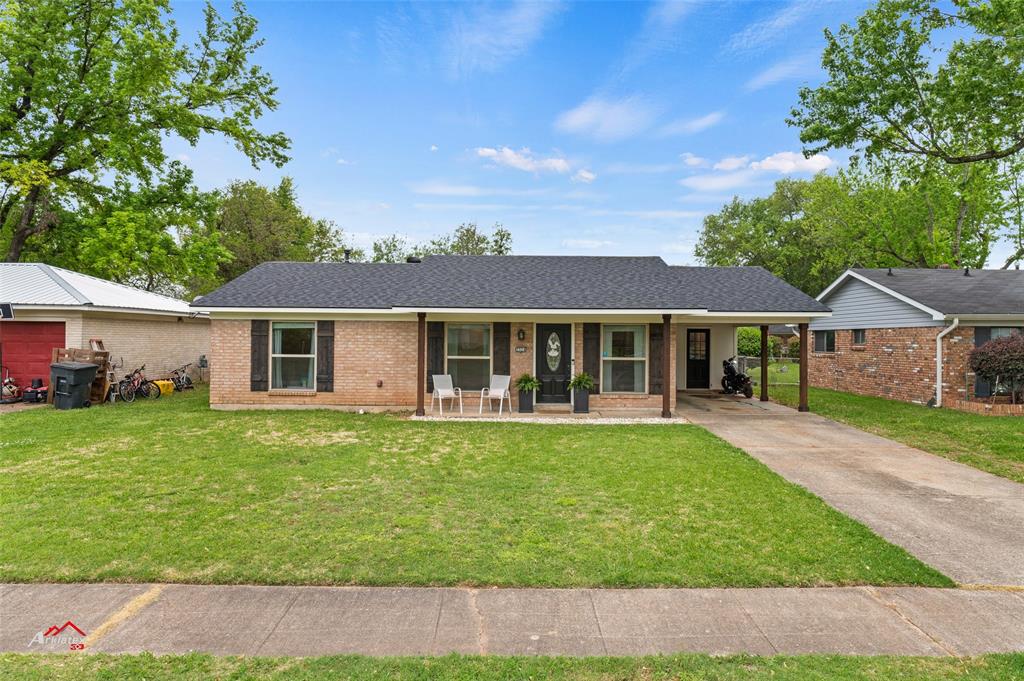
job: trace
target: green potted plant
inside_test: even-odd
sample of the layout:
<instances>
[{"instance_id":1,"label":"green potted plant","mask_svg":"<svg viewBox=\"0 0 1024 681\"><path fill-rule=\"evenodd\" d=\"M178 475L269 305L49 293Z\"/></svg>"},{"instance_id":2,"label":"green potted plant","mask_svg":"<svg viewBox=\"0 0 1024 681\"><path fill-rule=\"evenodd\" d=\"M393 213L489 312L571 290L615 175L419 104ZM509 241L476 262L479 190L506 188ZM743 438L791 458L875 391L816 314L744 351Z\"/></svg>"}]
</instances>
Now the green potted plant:
<instances>
[{"instance_id":1,"label":"green potted plant","mask_svg":"<svg viewBox=\"0 0 1024 681\"><path fill-rule=\"evenodd\" d=\"M584 371L575 375L568 384L568 388L573 394L574 413L589 413L589 391L593 389L595 384L594 379L590 374Z\"/></svg>"},{"instance_id":2,"label":"green potted plant","mask_svg":"<svg viewBox=\"0 0 1024 681\"><path fill-rule=\"evenodd\" d=\"M538 378L528 373L524 373L516 379L515 386L518 391L518 409L519 413L533 413L534 399L534 392L541 387L541 383Z\"/></svg>"}]
</instances>

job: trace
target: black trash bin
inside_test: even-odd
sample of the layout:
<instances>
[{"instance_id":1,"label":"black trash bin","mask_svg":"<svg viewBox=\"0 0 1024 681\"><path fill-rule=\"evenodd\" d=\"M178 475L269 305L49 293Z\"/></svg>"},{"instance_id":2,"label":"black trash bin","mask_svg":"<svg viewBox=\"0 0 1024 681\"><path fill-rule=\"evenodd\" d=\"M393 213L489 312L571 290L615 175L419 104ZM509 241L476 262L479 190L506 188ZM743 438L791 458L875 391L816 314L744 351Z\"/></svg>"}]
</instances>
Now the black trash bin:
<instances>
[{"instance_id":1,"label":"black trash bin","mask_svg":"<svg viewBox=\"0 0 1024 681\"><path fill-rule=\"evenodd\" d=\"M53 403L56 409L73 409L89 407L91 387L99 368L96 364L72 361L51 364L51 375L50 388L53 392Z\"/></svg>"}]
</instances>

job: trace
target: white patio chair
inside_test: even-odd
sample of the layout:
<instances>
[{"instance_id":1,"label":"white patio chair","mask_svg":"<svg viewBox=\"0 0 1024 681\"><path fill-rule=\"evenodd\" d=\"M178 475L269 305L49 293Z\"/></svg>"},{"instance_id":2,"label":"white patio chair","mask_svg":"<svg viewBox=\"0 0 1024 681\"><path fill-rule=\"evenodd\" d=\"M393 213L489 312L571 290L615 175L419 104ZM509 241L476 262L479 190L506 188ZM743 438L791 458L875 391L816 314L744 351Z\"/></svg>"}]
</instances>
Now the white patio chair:
<instances>
[{"instance_id":1,"label":"white patio chair","mask_svg":"<svg viewBox=\"0 0 1024 681\"><path fill-rule=\"evenodd\" d=\"M432 375L434 387L431 400L431 412L433 411L434 401L437 398L439 406L439 412L443 417L443 399L451 399L451 404L453 409L455 400L458 399L461 415L463 412L463 407L462 392L460 388L453 387L453 383L451 375Z\"/></svg>"},{"instance_id":2,"label":"white patio chair","mask_svg":"<svg viewBox=\"0 0 1024 681\"><path fill-rule=\"evenodd\" d=\"M493 400L497 399L499 402L499 416L502 412L503 400L508 400L509 409L510 415L512 411L510 388L511 377L506 375L492 375L490 381L489 387L483 388L481 392L479 410L481 415L485 398L488 402L489 411L493 411Z\"/></svg>"}]
</instances>

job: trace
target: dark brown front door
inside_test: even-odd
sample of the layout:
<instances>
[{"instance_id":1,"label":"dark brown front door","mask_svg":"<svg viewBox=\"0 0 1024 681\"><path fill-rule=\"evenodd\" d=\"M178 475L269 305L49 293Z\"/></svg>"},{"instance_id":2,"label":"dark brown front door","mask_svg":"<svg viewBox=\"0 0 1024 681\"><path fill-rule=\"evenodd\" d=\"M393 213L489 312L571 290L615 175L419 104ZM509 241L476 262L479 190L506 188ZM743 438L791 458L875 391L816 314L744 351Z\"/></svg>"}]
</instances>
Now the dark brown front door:
<instances>
[{"instance_id":1,"label":"dark brown front door","mask_svg":"<svg viewBox=\"0 0 1024 681\"><path fill-rule=\"evenodd\" d=\"M710 387L710 360L709 349L710 329L687 329L686 383L687 389L706 389Z\"/></svg>"},{"instance_id":2,"label":"dark brown front door","mask_svg":"<svg viewBox=\"0 0 1024 681\"><path fill-rule=\"evenodd\" d=\"M542 385L538 393L538 403L569 402L567 386L570 379L571 327L567 324L538 324L536 328L536 374Z\"/></svg>"}]
</instances>

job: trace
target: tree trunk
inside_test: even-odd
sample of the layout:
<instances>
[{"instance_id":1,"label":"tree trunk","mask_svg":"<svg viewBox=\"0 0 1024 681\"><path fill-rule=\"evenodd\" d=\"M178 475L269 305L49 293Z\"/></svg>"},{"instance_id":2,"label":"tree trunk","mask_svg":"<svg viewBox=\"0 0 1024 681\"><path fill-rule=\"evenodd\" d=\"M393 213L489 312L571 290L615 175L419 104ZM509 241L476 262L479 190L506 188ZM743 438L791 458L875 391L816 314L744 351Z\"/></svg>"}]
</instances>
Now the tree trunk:
<instances>
[{"instance_id":1,"label":"tree trunk","mask_svg":"<svg viewBox=\"0 0 1024 681\"><path fill-rule=\"evenodd\" d=\"M33 219L36 215L36 208L39 204L39 196L42 190L39 186L35 186L29 189L29 194L25 199L25 204L22 208L22 217L18 218L17 223L14 227L14 234L10 240L10 246L7 250L6 262L17 262L22 256L22 251L25 247L25 243L33 234Z\"/></svg>"},{"instance_id":2,"label":"tree trunk","mask_svg":"<svg viewBox=\"0 0 1024 681\"><path fill-rule=\"evenodd\" d=\"M15 228L5 260L7 262L18 262L28 237L48 229L53 223L52 219L44 215L36 216L40 209L45 213L47 201L47 196L40 187L33 187L26 196L22 209L21 215Z\"/></svg>"}]
</instances>

